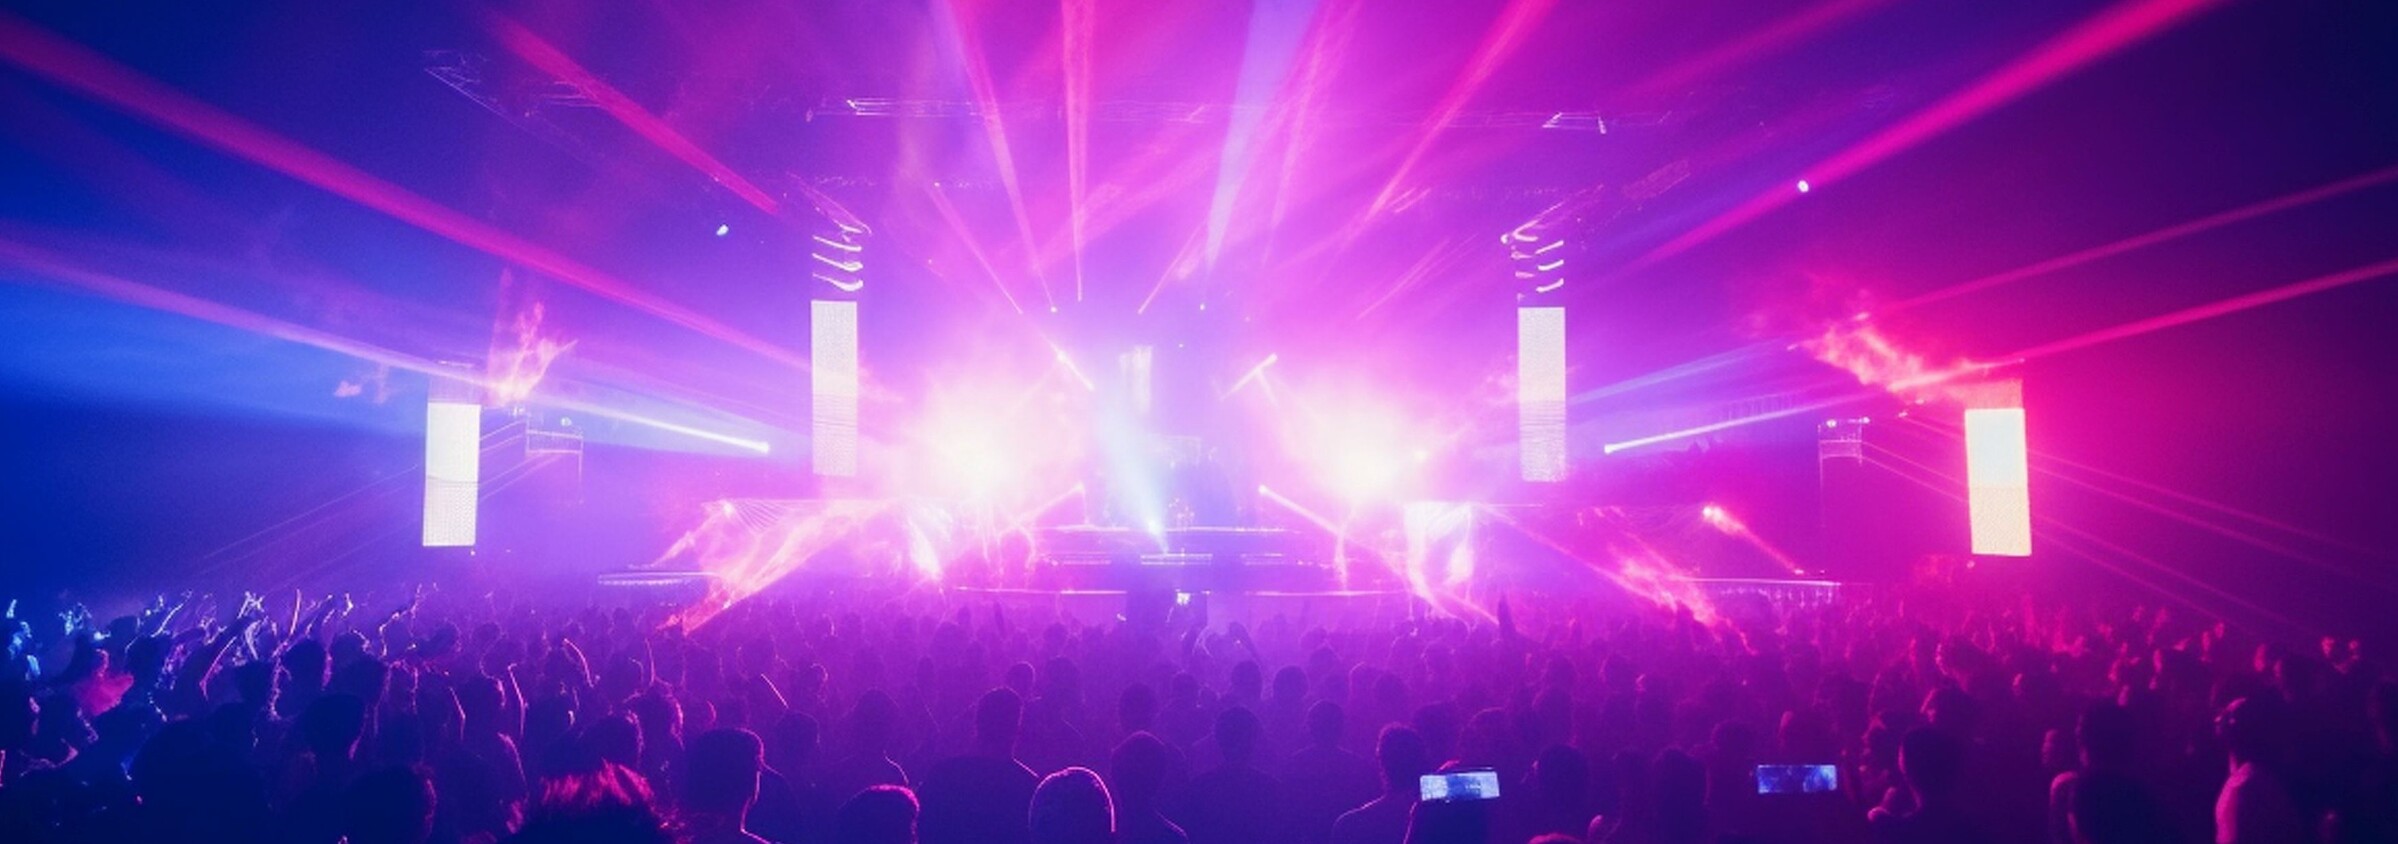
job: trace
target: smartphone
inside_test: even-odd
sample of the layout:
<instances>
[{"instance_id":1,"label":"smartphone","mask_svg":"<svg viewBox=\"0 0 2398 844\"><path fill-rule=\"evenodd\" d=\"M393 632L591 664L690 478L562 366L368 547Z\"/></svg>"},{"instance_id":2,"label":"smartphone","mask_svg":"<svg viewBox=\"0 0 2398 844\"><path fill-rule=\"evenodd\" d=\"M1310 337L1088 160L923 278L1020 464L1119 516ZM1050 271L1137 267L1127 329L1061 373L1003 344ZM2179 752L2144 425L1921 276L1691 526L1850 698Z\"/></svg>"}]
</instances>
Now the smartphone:
<instances>
[{"instance_id":1,"label":"smartphone","mask_svg":"<svg viewBox=\"0 0 2398 844\"><path fill-rule=\"evenodd\" d=\"M1834 792L1838 789L1837 766L1832 764L1809 764L1799 765L1777 764L1761 764L1756 767L1757 794L1810 794Z\"/></svg>"},{"instance_id":2,"label":"smartphone","mask_svg":"<svg viewBox=\"0 0 2398 844\"><path fill-rule=\"evenodd\" d=\"M1493 770L1466 770L1422 775L1419 780L1420 798L1425 801L1450 802L1492 800L1500 797L1500 785L1497 773Z\"/></svg>"}]
</instances>

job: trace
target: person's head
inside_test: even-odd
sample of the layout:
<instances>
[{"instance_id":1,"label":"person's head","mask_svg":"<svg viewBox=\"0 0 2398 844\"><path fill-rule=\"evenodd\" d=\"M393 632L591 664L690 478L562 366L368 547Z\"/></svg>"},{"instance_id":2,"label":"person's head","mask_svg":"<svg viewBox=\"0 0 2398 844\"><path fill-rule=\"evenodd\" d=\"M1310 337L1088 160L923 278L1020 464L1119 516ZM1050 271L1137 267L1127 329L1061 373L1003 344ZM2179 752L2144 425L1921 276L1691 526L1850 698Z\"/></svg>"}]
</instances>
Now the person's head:
<instances>
[{"instance_id":1,"label":"person's head","mask_svg":"<svg viewBox=\"0 0 2398 844\"><path fill-rule=\"evenodd\" d=\"M1118 728L1128 733L1143 731L1151 728L1158 710L1159 702L1155 691L1147 683L1134 683L1124 689L1119 697L1117 710Z\"/></svg>"},{"instance_id":2,"label":"person's head","mask_svg":"<svg viewBox=\"0 0 2398 844\"><path fill-rule=\"evenodd\" d=\"M764 765L762 740L748 730L736 728L718 728L699 735L688 745L683 773L683 806L688 811L738 820L745 816L757 793L760 772Z\"/></svg>"},{"instance_id":3,"label":"person's head","mask_svg":"<svg viewBox=\"0 0 2398 844\"><path fill-rule=\"evenodd\" d=\"M2076 735L2081 764L2085 767L2100 770L2123 771L2136 763L2138 724L2130 711L2111 702L2099 701L2085 709L2077 722Z\"/></svg>"},{"instance_id":4,"label":"person's head","mask_svg":"<svg viewBox=\"0 0 2398 844\"><path fill-rule=\"evenodd\" d=\"M509 841L513 844L577 844L602 840L611 844L666 844L673 840L644 779L630 768L602 761L598 766L543 780L522 827Z\"/></svg>"},{"instance_id":5,"label":"person's head","mask_svg":"<svg viewBox=\"0 0 2398 844\"><path fill-rule=\"evenodd\" d=\"M820 742L819 722L806 712L793 711L785 714L772 727L767 737L767 750L769 762L777 771L794 776L816 756Z\"/></svg>"},{"instance_id":6,"label":"person's head","mask_svg":"<svg viewBox=\"0 0 2398 844\"><path fill-rule=\"evenodd\" d=\"M633 696L626 706L637 718L645 738L645 744L670 745L680 740L683 726L683 713L675 698L661 691L652 690Z\"/></svg>"},{"instance_id":7,"label":"person's head","mask_svg":"<svg viewBox=\"0 0 2398 844\"><path fill-rule=\"evenodd\" d=\"M432 781L424 771L411 767L391 767L368 773L352 783L345 801L345 821L349 840L355 844L418 844L429 839L433 830L436 796Z\"/></svg>"},{"instance_id":8,"label":"person's head","mask_svg":"<svg viewBox=\"0 0 2398 844\"><path fill-rule=\"evenodd\" d=\"M281 661L284 673L294 688L311 691L321 689L325 684L329 658L324 646L314 638L302 638L284 651Z\"/></svg>"},{"instance_id":9,"label":"person's head","mask_svg":"<svg viewBox=\"0 0 2398 844\"><path fill-rule=\"evenodd\" d=\"M879 690L869 690L862 695L847 719L847 738L850 744L849 752L857 753L880 754L886 752L898 715L897 704L887 694Z\"/></svg>"},{"instance_id":10,"label":"person's head","mask_svg":"<svg viewBox=\"0 0 2398 844\"><path fill-rule=\"evenodd\" d=\"M1965 746L1962 740L1948 732L1930 727L1920 727L1908 732L1901 740L1899 766L1919 802L1928 803L1942 801L1954 793L1962 772Z\"/></svg>"},{"instance_id":11,"label":"person's head","mask_svg":"<svg viewBox=\"0 0 2398 844\"><path fill-rule=\"evenodd\" d=\"M1969 738L1975 729L1978 707L1974 700L1963 690L1952 686L1943 686L1927 694L1920 713L1925 723L1932 728L1945 731L1959 738Z\"/></svg>"},{"instance_id":12,"label":"person's head","mask_svg":"<svg viewBox=\"0 0 2398 844\"><path fill-rule=\"evenodd\" d=\"M1262 670L1255 661L1243 660L1232 667L1230 675L1230 686L1232 695L1239 700L1257 700L1261 696L1263 683Z\"/></svg>"},{"instance_id":13,"label":"person's head","mask_svg":"<svg viewBox=\"0 0 2398 844\"><path fill-rule=\"evenodd\" d=\"M1536 794L1547 800L1568 803L1578 802L1589 789L1590 769L1588 759L1579 751L1566 745L1551 745L1540 752L1534 763L1531 779L1537 790Z\"/></svg>"},{"instance_id":14,"label":"person's head","mask_svg":"<svg viewBox=\"0 0 2398 844\"><path fill-rule=\"evenodd\" d=\"M470 733L483 734L497 728L496 720L504 707L505 697L499 681L488 676L470 675L459 680L454 687L454 693Z\"/></svg>"},{"instance_id":15,"label":"person's head","mask_svg":"<svg viewBox=\"0 0 2398 844\"><path fill-rule=\"evenodd\" d=\"M1425 745L1432 761L1436 764L1449 758L1453 751L1459 726L1457 711L1453 704L1445 701L1427 704L1418 708L1413 714L1410 723Z\"/></svg>"},{"instance_id":16,"label":"person's head","mask_svg":"<svg viewBox=\"0 0 2398 844\"><path fill-rule=\"evenodd\" d=\"M1012 752L1018 736L1023 709L1023 700L1013 691L1003 686L985 692L977 702L975 714L975 738L977 745L987 751L1003 753Z\"/></svg>"},{"instance_id":17,"label":"person's head","mask_svg":"<svg viewBox=\"0 0 2398 844\"><path fill-rule=\"evenodd\" d=\"M1294 707L1305 698L1309 686L1306 671L1296 666L1286 666L1276 672L1273 683L1273 696L1276 702Z\"/></svg>"},{"instance_id":18,"label":"person's head","mask_svg":"<svg viewBox=\"0 0 2398 844\"><path fill-rule=\"evenodd\" d=\"M2275 698L2270 693L2233 700L2216 718L2216 731L2235 762L2258 762L2275 748L2280 738L2281 714Z\"/></svg>"},{"instance_id":19,"label":"person's head","mask_svg":"<svg viewBox=\"0 0 2398 844\"><path fill-rule=\"evenodd\" d=\"M1032 844L1110 844L1114 835L1114 818L1110 795L1098 775L1086 768L1070 767L1047 776L1038 785L1030 805L1029 822Z\"/></svg>"},{"instance_id":20,"label":"person's head","mask_svg":"<svg viewBox=\"0 0 2398 844\"><path fill-rule=\"evenodd\" d=\"M637 723L631 715L621 713L600 717L584 727L579 743L586 754L628 768L638 769L643 745L643 738Z\"/></svg>"},{"instance_id":21,"label":"person's head","mask_svg":"<svg viewBox=\"0 0 2398 844\"><path fill-rule=\"evenodd\" d=\"M1115 784L1114 795L1127 807L1143 807L1153 804L1165 782L1172 764L1171 751L1163 741L1148 732L1135 732L1118 744L1110 756L1110 778Z\"/></svg>"},{"instance_id":22,"label":"person's head","mask_svg":"<svg viewBox=\"0 0 2398 844\"><path fill-rule=\"evenodd\" d=\"M1678 749L1668 748L1659 753L1650 764L1648 791L1652 811L1664 840L1678 842L1701 840L1706 822L1706 773L1702 763Z\"/></svg>"},{"instance_id":23,"label":"person's head","mask_svg":"<svg viewBox=\"0 0 2398 844\"><path fill-rule=\"evenodd\" d=\"M1213 739L1227 764L1246 764L1251 761L1262 727L1256 715L1243 706L1232 706L1219 714L1214 723Z\"/></svg>"},{"instance_id":24,"label":"person's head","mask_svg":"<svg viewBox=\"0 0 2398 844\"><path fill-rule=\"evenodd\" d=\"M367 712L365 702L356 696L344 694L334 694L318 698L311 702L300 715L297 728L308 749L321 760L341 759L346 760L352 756L363 734Z\"/></svg>"},{"instance_id":25,"label":"person's head","mask_svg":"<svg viewBox=\"0 0 2398 844\"><path fill-rule=\"evenodd\" d=\"M1330 747L1338 745L1345 729L1344 711L1341 706L1329 700L1316 702L1307 712L1307 732L1311 743L1319 746Z\"/></svg>"},{"instance_id":26,"label":"person's head","mask_svg":"<svg viewBox=\"0 0 2398 844\"><path fill-rule=\"evenodd\" d=\"M1381 769L1386 789L1393 794L1418 795L1420 777L1432 769L1432 760L1422 735L1412 728L1404 725L1392 724L1384 727L1377 738L1376 757Z\"/></svg>"},{"instance_id":27,"label":"person's head","mask_svg":"<svg viewBox=\"0 0 2398 844\"><path fill-rule=\"evenodd\" d=\"M893 785L877 785L850 798L836 813L834 844L915 844L919 805L915 795L905 787Z\"/></svg>"}]
</instances>

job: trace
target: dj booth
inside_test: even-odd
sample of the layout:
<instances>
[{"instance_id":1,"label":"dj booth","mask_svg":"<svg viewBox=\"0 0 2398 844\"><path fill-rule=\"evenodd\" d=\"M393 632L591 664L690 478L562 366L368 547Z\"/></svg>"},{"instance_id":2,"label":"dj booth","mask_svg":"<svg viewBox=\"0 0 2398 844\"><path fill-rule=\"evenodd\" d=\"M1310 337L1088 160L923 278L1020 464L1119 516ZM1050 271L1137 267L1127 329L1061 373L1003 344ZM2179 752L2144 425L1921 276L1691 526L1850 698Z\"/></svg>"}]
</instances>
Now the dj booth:
<instances>
[{"instance_id":1,"label":"dj booth","mask_svg":"<svg viewBox=\"0 0 2398 844\"><path fill-rule=\"evenodd\" d=\"M1032 580L1038 586L1077 589L1215 591L1307 590L1329 588L1337 579L1330 564L1331 552L1327 538L1275 527L1178 527L1153 533L1124 527L1074 525L1044 528L1035 532Z\"/></svg>"}]
</instances>

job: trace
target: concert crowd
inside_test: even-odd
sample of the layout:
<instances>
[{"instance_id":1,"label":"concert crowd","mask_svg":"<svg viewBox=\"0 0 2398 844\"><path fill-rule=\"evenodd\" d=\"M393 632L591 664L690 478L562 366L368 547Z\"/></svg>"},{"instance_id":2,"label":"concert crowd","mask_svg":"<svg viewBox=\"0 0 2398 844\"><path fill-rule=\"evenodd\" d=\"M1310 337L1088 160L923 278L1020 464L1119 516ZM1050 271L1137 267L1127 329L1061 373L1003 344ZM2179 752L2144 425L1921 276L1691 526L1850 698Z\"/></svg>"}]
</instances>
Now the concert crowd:
<instances>
[{"instance_id":1,"label":"concert crowd","mask_svg":"<svg viewBox=\"0 0 2398 844\"><path fill-rule=\"evenodd\" d=\"M164 597L125 617L9 610L9 661L0 683L0 842L649 842L827 844L1699 844L1703 842L2364 842L2398 837L2398 686L2371 642L2334 637L2296 646L2168 608L2040 601L2015 594L1894 590L1808 605L1631 606L1545 595L1500 597L1458 613L1304 605L1250 608L1251 625L1207 617L1204 601L1160 620L1078 617L1059 605L917 591L763 595L711 612L419 589L394 596Z\"/></svg>"}]
</instances>

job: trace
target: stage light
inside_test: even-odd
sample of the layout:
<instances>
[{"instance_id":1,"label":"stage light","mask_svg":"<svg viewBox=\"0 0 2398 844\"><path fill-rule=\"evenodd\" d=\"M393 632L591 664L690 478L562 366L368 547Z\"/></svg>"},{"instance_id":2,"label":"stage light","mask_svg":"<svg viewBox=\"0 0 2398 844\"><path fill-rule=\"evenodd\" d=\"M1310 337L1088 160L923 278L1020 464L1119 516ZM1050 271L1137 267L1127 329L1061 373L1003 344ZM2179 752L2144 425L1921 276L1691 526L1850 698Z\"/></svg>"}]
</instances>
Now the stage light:
<instances>
[{"instance_id":1,"label":"stage light","mask_svg":"<svg viewBox=\"0 0 2398 844\"><path fill-rule=\"evenodd\" d=\"M1224 395L1229 396L1238 392L1252 381L1262 377L1266 369L1278 361L1278 353L1270 353L1265 358L1251 368L1226 391Z\"/></svg>"},{"instance_id":2,"label":"stage light","mask_svg":"<svg viewBox=\"0 0 2398 844\"><path fill-rule=\"evenodd\" d=\"M1130 394L1135 414L1144 417L1151 412L1154 401L1153 372L1154 368L1154 347L1145 344L1135 346L1129 351L1119 355L1119 375Z\"/></svg>"},{"instance_id":3,"label":"stage light","mask_svg":"<svg viewBox=\"0 0 2398 844\"><path fill-rule=\"evenodd\" d=\"M1968 406L1963 415L1971 547L1973 554L2023 557L2031 554L2031 520L2028 499L2028 445L2020 382L2006 382L1977 389L1968 394Z\"/></svg>"},{"instance_id":4,"label":"stage light","mask_svg":"<svg viewBox=\"0 0 2398 844\"><path fill-rule=\"evenodd\" d=\"M720 237L726 237L729 233L729 225L724 224L720 224L714 231L715 236Z\"/></svg>"},{"instance_id":5,"label":"stage light","mask_svg":"<svg viewBox=\"0 0 2398 844\"><path fill-rule=\"evenodd\" d=\"M430 384L426 418L425 475L422 544L426 547L471 547L476 544L478 502L480 497L481 410L477 386L468 381L436 375Z\"/></svg>"},{"instance_id":6,"label":"stage light","mask_svg":"<svg viewBox=\"0 0 2398 844\"><path fill-rule=\"evenodd\" d=\"M857 302L816 300L811 303L811 390L812 442L814 471L820 476L848 477L857 474L859 443L859 354L857 328Z\"/></svg>"},{"instance_id":7,"label":"stage light","mask_svg":"<svg viewBox=\"0 0 2398 844\"><path fill-rule=\"evenodd\" d=\"M1388 492L1401 476L1400 461L1367 443L1351 440L1336 440L1327 456L1328 483L1347 500L1358 501L1376 498Z\"/></svg>"},{"instance_id":8,"label":"stage light","mask_svg":"<svg viewBox=\"0 0 2398 844\"><path fill-rule=\"evenodd\" d=\"M970 497L984 498L1000 490L1012 479L1013 471L1005 452L988 442L975 441L962 443L950 452L950 466L964 484Z\"/></svg>"},{"instance_id":9,"label":"stage light","mask_svg":"<svg viewBox=\"0 0 2398 844\"><path fill-rule=\"evenodd\" d=\"M1797 192L1803 194L1811 192L1811 186L1809 182L1805 180L1799 180L1796 185Z\"/></svg>"},{"instance_id":10,"label":"stage light","mask_svg":"<svg viewBox=\"0 0 2398 844\"><path fill-rule=\"evenodd\" d=\"M1701 510L1702 517L1708 524L1721 530L1729 531L1735 523L1730 518L1728 514L1720 505L1710 503L1703 506Z\"/></svg>"},{"instance_id":11,"label":"stage light","mask_svg":"<svg viewBox=\"0 0 2398 844\"><path fill-rule=\"evenodd\" d=\"M1565 310L1560 307L1518 308L1518 394L1520 475L1524 481L1555 482L1564 480L1567 474L1567 391Z\"/></svg>"}]
</instances>

